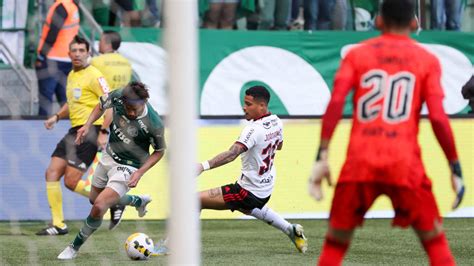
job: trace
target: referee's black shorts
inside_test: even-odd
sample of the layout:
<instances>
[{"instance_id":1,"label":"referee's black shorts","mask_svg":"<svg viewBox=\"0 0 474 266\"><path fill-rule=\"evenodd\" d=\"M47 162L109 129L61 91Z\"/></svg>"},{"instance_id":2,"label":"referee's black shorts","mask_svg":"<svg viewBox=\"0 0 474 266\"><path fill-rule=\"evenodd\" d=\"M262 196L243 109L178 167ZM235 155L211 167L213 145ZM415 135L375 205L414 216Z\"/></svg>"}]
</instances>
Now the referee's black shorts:
<instances>
[{"instance_id":1,"label":"referee's black shorts","mask_svg":"<svg viewBox=\"0 0 474 266\"><path fill-rule=\"evenodd\" d=\"M228 184L221 187L221 188L226 206L232 211L237 210L251 210L255 208L261 209L269 200L270 196L266 198L260 198L256 196L249 191L243 188L237 183L232 184Z\"/></svg>"},{"instance_id":2,"label":"referee's black shorts","mask_svg":"<svg viewBox=\"0 0 474 266\"><path fill-rule=\"evenodd\" d=\"M78 145L75 144L76 134L77 136L77 130L83 126L78 126L76 127L70 128L68 132L61 140L57 145L56 148L50 157L58 157L63 159L67 161L68 165L76 168L82 171L86 171L93 161L96 155L98 148L97 144L97 140L98 134L100 130L100 126L95 126L91 127L82 144Z\"/></svg>"}]
</instances>

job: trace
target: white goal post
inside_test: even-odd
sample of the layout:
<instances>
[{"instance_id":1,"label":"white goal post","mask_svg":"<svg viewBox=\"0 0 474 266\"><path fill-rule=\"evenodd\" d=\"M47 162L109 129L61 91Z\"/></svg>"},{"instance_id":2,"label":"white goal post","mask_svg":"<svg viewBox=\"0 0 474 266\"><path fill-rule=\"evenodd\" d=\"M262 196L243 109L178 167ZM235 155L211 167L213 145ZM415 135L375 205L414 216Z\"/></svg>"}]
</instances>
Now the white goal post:
<instances>
[{"instance_id":1,"label":"white goal post","mask_svg":"<svg viewBox=\"0 0 474 266\"><path fill-rule=\"evenodd\" d=\"M169 104L169 110L166 122L170 132L169 151L170 187L170 215L168 223L169 245L171 254L168 260L168 265L200 265L200 231L199 208L196 177L196 148L197 106L196 99L198 88L198 60L197 56L198 42L198 19L197 0L165 0L164 5L165 24L164 43L168 56Z\"/></svg>"}]
</instances>

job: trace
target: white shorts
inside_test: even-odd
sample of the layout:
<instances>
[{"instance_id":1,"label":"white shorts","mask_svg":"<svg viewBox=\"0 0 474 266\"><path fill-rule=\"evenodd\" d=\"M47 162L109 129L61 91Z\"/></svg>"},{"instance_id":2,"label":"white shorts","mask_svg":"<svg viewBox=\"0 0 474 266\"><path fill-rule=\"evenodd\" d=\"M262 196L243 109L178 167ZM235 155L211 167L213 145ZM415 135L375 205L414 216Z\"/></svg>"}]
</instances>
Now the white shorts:
<instances>
[{"instance_id":1,"label":"white shorts","mask_svg":"<svg viewBox=\"0 0 474 266\"><path fill-rule=\"evenodd\" d=\"M120 195L120 197L124 196L130 189L128 186L128 181L133 173L138 169L127 165L120 164L116 162L105 152L104 152L100 161L94 172L92 183L93 187L102 188L108 187L112 189Z\"/></svg>"}]
</instances>

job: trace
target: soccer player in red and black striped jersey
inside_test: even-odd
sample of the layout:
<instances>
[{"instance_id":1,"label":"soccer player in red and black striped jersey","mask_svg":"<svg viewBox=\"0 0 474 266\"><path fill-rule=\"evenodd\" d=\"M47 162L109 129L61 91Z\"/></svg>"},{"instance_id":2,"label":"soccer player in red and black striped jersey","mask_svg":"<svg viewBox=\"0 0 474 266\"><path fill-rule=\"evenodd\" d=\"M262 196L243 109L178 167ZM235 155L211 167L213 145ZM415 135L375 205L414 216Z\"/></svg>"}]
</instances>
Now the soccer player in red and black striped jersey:
<instances>
[{"instance_id":1,"label":"soccer player in red and black striped jersey","mask_svg":"<svg viewBox=\"0 0 474 266\"><path fill-rule=\"evenodd\" d=\"M322 198L321 182L325 177L331 185L328 163L328 148L331 137L340 118L346 96L353 90L353 121L346 161L341 171L335 192L330 213L329 227L319 261L319 265L340 265L349 246L355 227L362 225L365 214L378 196L385 194L391 199L395 214L393 225L403 227L412 226L419 237L432 265L454 265L455 263L441 226L442 222L431 188L431 182L425 172L421 158L421 153L417 138L422 103L426 103L433 130L444 152L452 171L452 184L457 196L452 208L457 208L461 201L464 193L461 170L450 124L442 106L443 92L440 81L441 71L440 64L436 57L408 36L417 27L413 0L385 0L381 7L381 16L377 17L376 24L384 33L380 36L366 41L351 50L343 60L335 78L333 93L323 119L320 146L310 179L310 194L318 200Z\"/></svg>"}]
</instances>

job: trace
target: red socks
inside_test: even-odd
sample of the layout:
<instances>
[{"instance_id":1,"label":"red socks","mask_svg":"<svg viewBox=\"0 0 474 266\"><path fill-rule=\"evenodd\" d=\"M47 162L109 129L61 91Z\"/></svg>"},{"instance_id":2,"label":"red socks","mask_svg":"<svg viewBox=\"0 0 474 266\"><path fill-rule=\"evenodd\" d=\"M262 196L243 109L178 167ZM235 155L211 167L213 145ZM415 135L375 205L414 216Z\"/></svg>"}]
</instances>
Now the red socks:
<instances>
[{"instance_id":1,"label":"red socks","mask_svg":"<svg viewBox=\"0 0 474 266\"><path fill-rule=\"evenodd\" d=\"M349 243L342 243L328 236L326 236L322 251L320 256L318 265L324 266L341 265L342 262L345 254L349 246Z\"/></svg>"},{"instance_id":2,"label":"red socks","mask_svg":"<svg viewBox=\"0 0 474 266\"><path fill-rule=\"evenodd\" d=\"M444 232L436 237L430 240L422 241L422 244L429 258L430 264L432 266L447 266L456 265L455 261L452 255L446 238ZM319 260L318 265L323 266L337 266L341 265L346 252L349 246L349 243L342 243L328 236L326 236L322 251Z\"/></svg>"},{"instance_id":3,"label":"red socks","mask_svg":"<svg viewBox=\"0 0 474 266\"><path fill-rule=\"evenodd\" d=\"M456 265L453 257L449 248L449 246L444 233L442 233L434 238L429 240L422 241L422 244L428 256L430 261L430 265L434 266L443 265Z\"/></svg>"}]
</instances>

